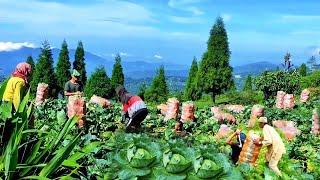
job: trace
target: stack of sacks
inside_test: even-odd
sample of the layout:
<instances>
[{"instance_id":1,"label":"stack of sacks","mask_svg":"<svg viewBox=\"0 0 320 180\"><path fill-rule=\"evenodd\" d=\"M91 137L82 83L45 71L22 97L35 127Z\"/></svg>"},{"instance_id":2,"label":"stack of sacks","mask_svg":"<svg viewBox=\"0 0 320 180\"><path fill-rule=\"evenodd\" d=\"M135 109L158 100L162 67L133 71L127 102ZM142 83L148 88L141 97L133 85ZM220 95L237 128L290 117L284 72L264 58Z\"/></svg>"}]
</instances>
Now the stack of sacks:
<instances>
[{"instance_id":1,"label":"stack of sacks","mask_svg":"<svg viewBox=\"0 0 320 180\"><path fill-rule=\"evenodd\" d=\"M182 111L181 120L183 122L189 121L193 121L195 118L194 114L195 112L195 107L193 103L194 102L185 102L187 103L183 103L182 107Z\"/></svg>"},{"instance_id":2,"label":"stack of sacks","mask_svg":"<svg viewBox=\"0 0 320 180\"><path fill-rule=\"evenodd\" d=\"M39 83L37 87L36 97L35 104L37 106L41 105L45 100L46 99L48 98L49 88L48 84L43 83Z\"/></svg>"},{"instance_id":3,"label":"stack of sacks","mask_svg":"<svg viewBox=\"0 0 320 180\"><path fill-rule=\"evenodd\" d=\"M295 123L293 121L277 120L279 121L274 121L272 122L273 126L274 126L280 129L284 134L287 140L293 140L299 132L299 131L296 126L295 128Z\"/></svg>"},{"instance_id":4,"label":"stack of sacks","mask_svg":"<svg viewBox=\"0 0 320 180\"><path fill-rule=\"evenodd\" d=\"M230 133L231 134L233 131L225 124L221 124L220 128L216 135L215 136L216 139L219 139L228 137Z\"/></svg>"},{"instance_id":5,"label":"stack of sacks","mask_svg":"<svg viewBox=\"0 0 320 180\"><path fill-rule=\"evenodd\" d=\"M259 155L262 145L258 145L253 142L257 139L259 140L261 138L260 136L256 134L251 130L248 134L247 133L246 139L240 154L238 162L240 164L244 163L248 163L251 165L255 165L257 159Z\"/></svg>"},{"instance_id":6,"label":"stack of sacks","mask_svg":"<svg viewBox=\"0 0 320 180\"><path fill-rule=\"evenodd\" d=\"M285 109L293 109L295 105L294 95L292 94L286 94L284 98L284 104L283 102L284 108Z\"/></svg>"},{"instance_id":7,"label":"stack of sacks","mask_svg":"<svg viewBox=\"0 0 320 180\"><path fill-rule=\"evenodd\" d=\"M278 91L277 93L276 100L276 107L280 109L283 109L284 107L284 100L286 93L282 91Z\"/></svg>"},{"instance_id":8,"label":"stack of sacks","mask_svg":"<svg viewBox=\"0 0 320 180\"><path fill-rule=\"evenodd\" d=\"M76 116L78 121L78 125L80 128L84 126L85 110L85 102L84 98L77 96L70 96L69 99L67 106L68 113L68 117L71 118L75 116Z\"/></svg>"},{"instance_id":9,"label":"stack of sacks","mask_svg":"<svg viewBox=\"0 0 320 180\"><path fill-rule=\"evenodd\" d=\"M245 107L242 105L225 105L224 108L225 109L231 112L236 113L242 113L244 111Z\"/></svg>"},{"instance_id":10,"label":"stack of sacks","mask_svg":"<svg viewBox=\"0 0 320 180\"><path fill-rule=\"evenodd\" d=\"M169 98L167 102L167 110L165 118L165 121L172 119L176 119L178 115L179 111L179 107L180 103L176 98Z\"/></svg>"},{"instance_id":11,"label":"stack of sacks","mask_svg":"<svg viewBox=\"0 0 320 180\"><path fill-rule=\"evenodd\" d=\"M319 115L319 111L317 108L313 110L313 114L312 119L313 120L311 132L316 135L320 134L320 126Z\"/></svg>"},{"instance_id":12,"label":"stack of sacks","mask_svg":"<svg viewBox=\"0 0 320 180\"><path fill-rule=\"evenodd\" d=\"M161 114L165 116L168 108L166 104L161 104L157 106L157 109L160 110Z\"/></svg>"},{"instance_id":13,"label":"stack of sacks","mask_svg":"<svg viewBox=\"0 0 320 180\"><path fill-rule=\"evenodd\" d=\"M310 91L308 89L304 89L301 94L300 97L300 102L304 103L308 101L310 96Z\"/></svg>"},{"instance_id":14,"label":"stack of sacks","mask_svg":"<svg viewBox=\"0 0 320 180\"><path fill-rule=\"evenodd\" d=\"M264 116L264 107L261 105L255 105L252 107L250 119L248 123L248 127L251 128L255 125L257 119Z\"/></svg>"},{"instance_id":15,"label":"stack of sacks","mask_svg":"<svg viewBox=\"0 0 320 180\"><path fill-rule=\"evenodd\" d=\"M97 104L103 107L103 108L107 108L111 107L111 102L104 98L94 95L93 95L90 100L89 103Z\"/></svg>"},{"instance_id":16,"label":"stack of sacks","mask_svg":"<svg viewBox=\"0 0 320 180\"><path fill-rule=\"evenodd\" d=\"M226 121L233 124L236 123L236 120L232 114L223 112L221 109L222 108L216 107L212 107L211 110L212 114L213 112L214 118L216 118L221 124L224 121Z\"/></svg>"}]
</instances>

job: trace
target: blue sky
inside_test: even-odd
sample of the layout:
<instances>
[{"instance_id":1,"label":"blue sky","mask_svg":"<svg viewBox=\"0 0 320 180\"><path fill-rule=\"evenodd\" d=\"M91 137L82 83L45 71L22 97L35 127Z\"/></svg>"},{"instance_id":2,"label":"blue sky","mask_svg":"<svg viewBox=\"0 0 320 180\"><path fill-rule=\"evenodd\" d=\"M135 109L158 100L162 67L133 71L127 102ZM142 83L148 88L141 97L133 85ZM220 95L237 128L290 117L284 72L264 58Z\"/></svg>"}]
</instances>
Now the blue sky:
<instances>
[{"instance_id":1,"label":"blue sky","mask_svg":"<svg viewBox=\"0 0 320 180\"><path fill-rule=\"evenodd\" d=\"M306 61L312 55L318 55L320 43L320 1L314 0L276 0L261 1L255 0L127 0L54 0L50 1L40 0L0 0L0 51L16 49L22 46L39 46L44 39L48 39L52 46L59 48L64 37L67 41L70 48L75 48L78 40L83 40L86 50L111 60L116 53L120 53L124 60L140 60L160 62L169 62L189 65L195 55L199 59L206 48L209 31L218 15L224 18L229 38L229 42L232 53L231 59L232 65L238 65L260 61L268 61L279 64L287 50L292 54L294 63L299 64Z\"/></svg>"}]
</instances>

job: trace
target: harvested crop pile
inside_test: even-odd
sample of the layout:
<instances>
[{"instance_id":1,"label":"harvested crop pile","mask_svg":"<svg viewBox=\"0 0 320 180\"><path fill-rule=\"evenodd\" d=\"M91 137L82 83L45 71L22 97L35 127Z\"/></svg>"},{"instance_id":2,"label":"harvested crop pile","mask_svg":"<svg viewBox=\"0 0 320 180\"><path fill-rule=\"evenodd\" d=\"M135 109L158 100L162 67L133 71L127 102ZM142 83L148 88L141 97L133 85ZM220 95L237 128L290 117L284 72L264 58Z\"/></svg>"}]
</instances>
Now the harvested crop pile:
<instances>
[{"instance_id":1,"label":"harvested crop pile","mask_svg":"<svg viewBox=\"0 0 320 180\"><path fill-rule=\"evenodd\" d=\"M278 91L277 93L276 100L276 107L280 109L283 109L284 107L284 100L286 93L282 91Z\"/></svg>"},{"instance_id":2,"label":"harvested crop pile","mask_svg":"<svg viewBox=\"0 0 320 180\"><path fill-rule=\"evenodd\" d=\"M45 100L46 99L48 98L49 87L48 84L43 83L39 83L37 87L36 98L35 102L36 106L38 106L42 104Z\"/></svg>"},{"instance_id":3,"label":"harvested crop pile","mask_svg":"<svg viewBox=\"0 0 320 180\"><path fill-rule=\"evenodd\" d=\"M220 107L213 107L212 106L211 111L214 116L214 118L216 118L220 123L224 123L224 121L225 121L232 124L236 123L236 120L232 114L223 112Z\"/></svg>"},{"instance_id":4,"label":"harvested crop pile","mask_svg":"<svg viewBox=\"0 0 320 180\"><path fill-rule=\"evenodd\" d=\"M236 113L242 113L244 111L245 107L242 105L225 105L223 108L231 112Z\"/></svg>"},{"instance_id":5,"label":"harvested crop pile","mask_svg":"<svg viewBox=\"0 0 320 180\"><path fill-rule=\"evenodd\" d=\"M303 102L304 103L308 101L310 96L310 91L308 89L304 89L301 94L300 97L300 102Z\"/></svg>"},{"instance_id":6,"label":"harvested crop pile","mask_svg":"<svg viewBox=\"0 0 320 180\"><path fill-rule=\"evenodd\" d=\"M286 94L284 97L284 104L283 102L284 106L284 109L293 109L295 105L294 95L292 94Z\"/></svg>"},{"instance_id":7,"label":"harvested crop pile","mask_svg":"<svg viewBox=\"0 0 320 180\"><path fill-rule=\"evenodd\" d=\"M253 144L256 139L260 139L260 136L256 134L251 130L248 134L247 133L246 139L239 157L239 159L238 163L240 164L244 163L248 163L252 165L255 165L257 159L259 155L262 145Z\"/></svg>"},{"instance_id":8,"label":"harvested crop pile","mask_svg":"<svg viewBox=\"0 0 320 180\"><path fill-rule=\"evenodd\" d=\"M195 107L193 103L191 102L185 102L187 103L183 103L182 108L182 112L181 119L183 122L188 121L193 121L195 118L194 114L195 110Z\"/></svg>"},{"instance_id":9,"label":"harvested crop pile","mask_svg":"<svg viewBox=\"0 0 320 180\"><path fill-rule=\"evenodd\" d=\"M165 121L172 119L176 119L178 115L179 111L179 107L180 103L178 100L179 99L173 98L169 98L167 102L167 110L165 118Z\"/></svg>"},{"instance_id":10,"label":"harvested crop pile","mask_svg":"<svg viewBox=\"0 0 320 180\"><path fill-rule=\"evenodd\" d=\"M230 127L229 127L225 124L221 124L220 128L216 135L214 136L218 139L229 137L228 136L229 134L233 132L232 131Z\"/></svg>"},{"instance_id":11,"label":"harvested crop pile","mask_svg":"<svg viewBox=\"0 0 320 180\"><path fill-rule=\"evenodd\" d=\"M313 120L311 132L314 134L316 134L316 135L320 133L320 128L319 113L319 108L318 110L317 108L313 110L313 114L312 119Z\"/></svg>"},{"instance_id":12,"label":"harvested crop pile","mask_svg":"<svg viewBox=\"0 0 320 180\"><path fill-rule=\"evenodd\" d=\"M264 106L260 105L255 105L252 107L250 119L248 123L248 127L250 127L250 128L254 126L256 122L257 119L263 116L264 116Z\"/></svg>"},{"instance_id":13,"label":"harvested crop pile","mask_svg":"<svg viewBox=\"0 0 320 180\"><path fill-rule=\"evenodd\" d=\"M274 121L272 122L273 126L274 126L280 129L284 134L287 140L293 140L299 132L299 131L296 126L295 128L295 123L293 121L277 120L279 121Z\"/></svg>"},{"instance_id":14,"label":"harvested crop pile","mask_svg":"<svg viewBox=\"0 0 320 180\"><path fill-rule=\"evenodd\" d=\"M103 108L107 108L111 107L111 102L104 98L94 95L93 95L90 100L89 102L95 104L97 104L103 107Z\"/></svg>"},{"instance_id":15,"label":"harvested crop pile","mask_svg":"<svg viewBox=\"0 0 320 180\"><path fill-rule=\"evenodd\" d=\"M77 96L70 96L69 99L67 106L68 112L68 117L71 118L75 116L78 118L78 125L80 128L83 127L85 122L84 121L85 111L86 109L85 102L84 98Z\"/></svg>"}]
</instances>

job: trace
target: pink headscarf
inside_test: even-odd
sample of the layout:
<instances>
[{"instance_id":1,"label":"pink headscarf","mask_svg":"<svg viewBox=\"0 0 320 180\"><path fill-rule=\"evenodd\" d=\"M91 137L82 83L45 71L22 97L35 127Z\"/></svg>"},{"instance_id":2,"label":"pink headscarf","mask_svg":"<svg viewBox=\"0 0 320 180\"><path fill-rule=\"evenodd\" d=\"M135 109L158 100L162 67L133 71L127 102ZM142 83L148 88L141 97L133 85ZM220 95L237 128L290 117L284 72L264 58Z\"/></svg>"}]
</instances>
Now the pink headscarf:
<instances>
[{"instance_id":1,"label":"pink headscarf","mask_svg":"<svg viewBox=\"0 0 320 180\"><path fill-rule=\"evenodd\" d=\"M28 79L27 79L30 74L32 70L31 65L27 63L23 62L21 63L19 63L16 67L15 71L12 74L13 77L18 77L22 78L25 82L26 84L28 83Z\"/></svg>"}]
</instances>

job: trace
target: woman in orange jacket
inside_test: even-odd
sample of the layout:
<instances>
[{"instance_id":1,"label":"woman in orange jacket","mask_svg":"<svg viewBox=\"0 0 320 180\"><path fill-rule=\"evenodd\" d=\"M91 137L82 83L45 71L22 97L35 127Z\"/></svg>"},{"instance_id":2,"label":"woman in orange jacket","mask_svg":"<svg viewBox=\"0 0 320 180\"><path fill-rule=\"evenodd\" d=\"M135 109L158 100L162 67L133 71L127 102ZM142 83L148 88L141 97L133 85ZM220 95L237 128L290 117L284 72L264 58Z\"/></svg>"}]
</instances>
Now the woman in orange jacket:
<instances>
[{"instance_id":1,"label":"woman in orange jacket","mask_svg":"<svg viewBox=\"0 0 320 180\"><path fill-rule=\"evenodd\" d=\"M14 110L17 110L20 104L23 93L23 92L26 88L28 84L28 79L32 71L31 65L27 63L23 62L17 65L15 70L12 74L11 78L8 81L3 95L3 99L2 100L6 102L10 102L13 104Z\"/></svg>"}]
</instances>

